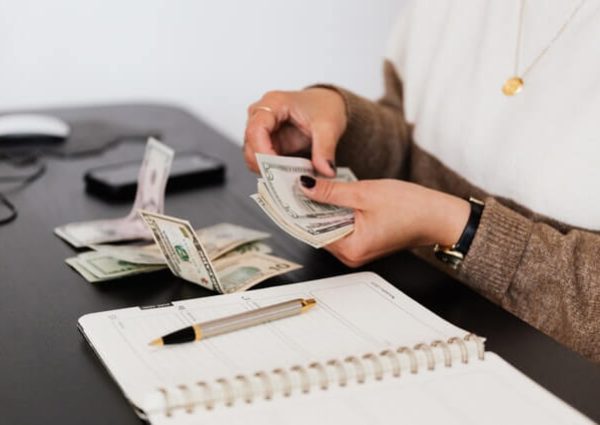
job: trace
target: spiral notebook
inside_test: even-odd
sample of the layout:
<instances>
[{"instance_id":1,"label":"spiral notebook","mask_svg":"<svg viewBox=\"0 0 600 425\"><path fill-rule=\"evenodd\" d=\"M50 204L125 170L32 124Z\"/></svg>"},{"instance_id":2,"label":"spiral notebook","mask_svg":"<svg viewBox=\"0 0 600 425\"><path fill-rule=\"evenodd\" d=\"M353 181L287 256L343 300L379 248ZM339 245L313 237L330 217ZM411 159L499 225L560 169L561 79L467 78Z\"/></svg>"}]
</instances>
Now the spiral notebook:
<instances>
[{"instance_id":1,"label":"spiral notebook","mask_svg":"<svg viewBox=\"0 0 600 425\"><path fill-rule=\"evenodd\" d=\"M526 377L496 355L484 350L484 339L450 324L414 301L374 273L357 273L343 276L252 291L175 302L160 306L138 307L88 314L79 319L79 328L139 415L153 424L318 424L371 425L403 422L415 424L526 423L562 424L591 423L588 419ZM194 343L163 347L149 347L150 340L184 326L295 298L316 298L317 306L307 313Z\"/></svg>"}]
</instances>

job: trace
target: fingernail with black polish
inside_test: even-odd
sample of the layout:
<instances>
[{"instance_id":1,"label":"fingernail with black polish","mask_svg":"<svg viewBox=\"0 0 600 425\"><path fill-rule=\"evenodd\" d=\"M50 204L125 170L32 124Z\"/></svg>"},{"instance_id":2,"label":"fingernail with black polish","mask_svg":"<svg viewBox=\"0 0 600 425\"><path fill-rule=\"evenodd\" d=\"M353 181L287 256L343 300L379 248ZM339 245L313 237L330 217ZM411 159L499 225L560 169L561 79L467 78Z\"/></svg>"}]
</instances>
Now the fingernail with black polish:
<instances>
[{"instance_id":1,"label":"fingernail with black polish","mask_svg":"<svg viewBox=\"0 0 600 425\"><path fill-rule=\"evenodd\" d=\"M336 171L336 168L335 163L331 160L327 160L328 163L330 167L334 173L335 175Z\"/></svg>"},{"instance_id":2,"label":"fingernail with black polish","mask_svg":"<svg viewBox=\"0 0 600 425\"><path fill-rule=\"evenodd\" d=\"M310 189L314 187L316 185L316 181L313 177L306 175L301 175L300 177L300 181L303 187Z\"/></svg>"}]
</instances>

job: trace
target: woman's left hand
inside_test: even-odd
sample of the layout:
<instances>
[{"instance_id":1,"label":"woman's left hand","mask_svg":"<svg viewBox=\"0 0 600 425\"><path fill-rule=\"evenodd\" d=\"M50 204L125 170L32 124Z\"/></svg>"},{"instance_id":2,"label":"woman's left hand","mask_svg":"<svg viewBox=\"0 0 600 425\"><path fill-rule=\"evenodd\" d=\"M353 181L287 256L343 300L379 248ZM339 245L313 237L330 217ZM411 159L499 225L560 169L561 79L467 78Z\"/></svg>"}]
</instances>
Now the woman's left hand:
<instances>
[{"instance_id":1,"label":"woman's left hand","mask_svg":"<svg viewBox=\"0 0 600 425\"><path fill-rule=\"evenodd\" d=\"M467 222L470 212L470 204L461 198L404 181L387 179L381 180L366 180L350 183L344 183L326 179L315 179L304 175L301 179L301 186L306 196L316 201L351 208L355 211L354 232L324 248L330 252L348 266L357 267L377 258L398 250L434 244L451 245L457 242Z\"/></svg>"}]
</instances>

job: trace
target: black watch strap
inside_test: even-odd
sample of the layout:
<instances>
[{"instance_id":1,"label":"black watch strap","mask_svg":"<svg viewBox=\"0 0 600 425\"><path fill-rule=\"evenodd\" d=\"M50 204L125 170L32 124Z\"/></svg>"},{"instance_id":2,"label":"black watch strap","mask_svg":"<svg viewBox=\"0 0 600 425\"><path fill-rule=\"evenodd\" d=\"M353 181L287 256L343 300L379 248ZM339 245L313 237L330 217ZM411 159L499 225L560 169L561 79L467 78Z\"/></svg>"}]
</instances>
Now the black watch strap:
<instances>
[{"instance_id":1,"label":"black watch strap","mask_svg":"<svg viewBox=\"0 0 600 425\"><path fill-rule=\"evenodd\" d=\"M453 268L457 268L461 264L468 252L477 231L484 207L484 203L483 202L471 197L469 201L471 207L469 217L466 225L457 243L451 246L444 246L436 245L434 248L434 255L441 261L448 264Z\"/></svg>"},{"instance_id":2,"label":"black watch strap","mask_svg":"<svg viewBox=\"0 0 600 425\"><path fill-rule=\"evenodd\" d=\"M464 257L467 254L471 245L480 222L484 206L483 202L471 197L469 201L471 208L469 217L466 225L457 243L454 245L453 249L459 251Z\"/></svg>"}]
</instances>

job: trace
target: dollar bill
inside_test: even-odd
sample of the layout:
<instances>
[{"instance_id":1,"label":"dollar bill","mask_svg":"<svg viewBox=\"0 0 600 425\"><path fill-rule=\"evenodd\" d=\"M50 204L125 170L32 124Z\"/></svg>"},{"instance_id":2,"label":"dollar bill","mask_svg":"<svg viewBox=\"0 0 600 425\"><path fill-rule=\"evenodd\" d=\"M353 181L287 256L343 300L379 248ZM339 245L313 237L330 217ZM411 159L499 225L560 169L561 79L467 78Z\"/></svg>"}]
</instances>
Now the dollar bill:
<instances>
[{"instance_id":1,"label":"dollar bill","mask_svg":"<svg viewBox=\"0 0 600 425\"><path fill-rule=\"evenodd\" d=\"M221 223L216 225L197 230L198 237L206 249L208 254L211 259L216 259L228 252L238 247L253 241L263 240L270 237L270 234L245 227L229 223Z\"/></svg>"},{"instance_id":2,"label":"dollar bill","mask_svg":"<svg viewBox=\"0 0 600 425\"><path fill-rule=\"evenodd\" d=\"M301 218L291 219L282 213L272 201L263 179L259 179L257 185L258 195L267 201L276 214L280 215L286 222L293 223L295 227L299 227L303 231L308 233L314 236L320 234L328 232L332 232L346 226L352 226L354 220L354 216L353 212L345 210L340 210L339 214L335 215L315 218Z\"/></svg>"},{"instance_id":3,"label":"dollar bill","mask_svg":"<svg viewBox=\"0 0 600 425\"><path fill-rule=\"evenodd\" d=\"M269 238L270 234L245 227L229 223L221 223L208 227L197 229L195 232L206 251L210 259L214 260L241 246L247 245L252 242ZM129 262L139 264L166 264L166 260L157 244L133 245L117 245L105 244L103 245L93 245L89 246L96 251Z\"/></svg>"},{"instance_id":4,"label":"dollar bill","mask_svg":"<svg viewBox=\"0 0 600 425\"><path fill-rule=\"evenodd\" d=\"M213 267L219 277L221 292L233 292L244 291L269 278L300 268L299 264L267 254L270 249L265 243L255 242L237 248L216 260ZM166 266L153 266L129 263L109 256L99 252L87 252L65 260L68 264L88 281L93 283L109 281L134 275L158 271L166 268Z\"/></svg>"},{"instance_id":5,"label":"dollar bill","mask_svg":"<svg viewBox=\"0 0 600 425\"><path fill-rule=\"evenodd\" d=\"M275 256L253 252L249 252L244 254L227 258L222 258L215 261L215 266L224 293L244 291L269 278L301 268L302 266L298 264Z\"/></svg>"},{"instance_id":6,"label":"dollar bill","mask_svg":"<svg viewBox=\"0 0 600 425\"><path fill-rule=\"evenodd\" d=\"M257 193L250 196L268 216L283 230L292 236L316 248L321 248L351 233L354 228L354 214L352 210L331 205L327 205L315 202L307 198L302 192L299 186L299 178L301 174L315 175L310 161L303 158L286 157L257 154L257 159L262 178L257 179ZM349 168L338 168L336 180L349 182L357 180Z\"/></svg>"},{"instance_id":7,"label":"dollar bill","mask_svg":"<svg viewBox=\"0 0 600 425\"><path fill-rule=\"evenodd\" d=\"M80 259L76 257L66 258L65 262L82 276L86 281L94 283L100 281L107 280L109 279L103 279L99 278L89 271L85 267Z\"/></svg>"},{"instance_id":8,"label":"dollar bill","mask_svg":"<svg viewBox=\"0 0 600 425\"><path fill-rule=\"evenodd\" d=\"M151 137L147 143L143 160L139 173L136 196L132 209L126 217L115 219L98 220L65 224L54 229L55 234L77 248L94 244L139 239L149 239L153 237L137 213L140 209L161 214L164 210L164 194L174 154L172 149Z\"/></svg>"},{"instance_id":9,"label":"dollar bill","mask_svg":"<svg viewBox=\"0 0 600 425\"><path fill-rule=\"evenodd\" d=\"M271 219L274 223L288 234L305 243L315 248L321 248L344 237L353 231L353 226L345 226L332 232L313 235L309 232L303 231L300 225L288 222L276 213L264 199L257 194L255 194L250 197Z\"/></svg>"},{"instance_id":10,"label":"dollar bill","mask_svg":"<svg viewBox=\"0 0 600 425\"><path fill-rule=\"evenodd\" d=\"M299 179L300 175L316 176L311 162L305 158L280 156L274 155L256 154L257 161L264 184L269 195L276 207L293 219L304 218L313 218L335 216L342 214L352 214L351 210L337 206L320 203L311 200L305 196L299 186ZM335 180L348 182L357 180L350 168L338 167Z\"/></svg>"},{"instance_id":11,"label":"dollar bill","mask_svg":"<svg viewBox=\"0 0 600 425\"><path fill-rule=\"evenodd\" d=\"M159 247L154 243L149 244L139 245L114 245L110 244L90 245L90 248L97 252L99 252L117 259L131 263L146 265L166 265L166 261Z\"/></svg>"},{"instance_id":12,"label":"dollar bill","mask_svg":"<svg viewBox=\"0 0 600 425\"><path fill-rule=\"evenodd\" d=\"M158 245L154 244L137 246L125 245L127 246L107 245L95 245L91 246L96 252L100 253L116 262L118 261L130 264L144 266L161 266L166 267L167 263ZM230 258L248 253L255 253L268 254L272 252L271 246L261 242L251 242L239 246L220 256L218 259ZM76 263L77 257L73 257L66 260L72 267L77 269L78 264L70 264L70 262ZM79 254L85 256L87 253Z\"/></svg>"},{"instance_id":13,"label":"dollar bill","mask_svg":"<svg viewBox=\"0 0 600 425\"><path fill-rule=\"evenodd\" d=\"M189 222L177 218L141 210L139 213L147 225L167 262L168 267L176 276L215 291L224 292L213 266L205 249Z\"/></svg>"},{"instance_id":14,"label":"dollar bill","mask_svg":"<svg viewBox=\"0 0 600 425\"><path fill-rule=\"evenodd\" d=\"M98 282L116 279L143 273L153 272L165 268L165 266L152 266L129 263L109 256L102 253L92 251L80 254L76 257L65 259L66 263L77 271L89 282Z\"/></svg>"},{"instance_id":15,"label":"dollar bill","mask_svg":"<svg viewBox=\"0 0 600 425\"><path fill-rule=\"evenodd\" d=\"M272 252L272 248L268 244L261 242L251 242L246 244L241 245L234 249L219 257L217 261L224 259L242 255L249 253L269 254Z\"/></svg>"}]
</instances>

